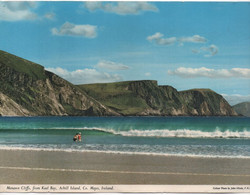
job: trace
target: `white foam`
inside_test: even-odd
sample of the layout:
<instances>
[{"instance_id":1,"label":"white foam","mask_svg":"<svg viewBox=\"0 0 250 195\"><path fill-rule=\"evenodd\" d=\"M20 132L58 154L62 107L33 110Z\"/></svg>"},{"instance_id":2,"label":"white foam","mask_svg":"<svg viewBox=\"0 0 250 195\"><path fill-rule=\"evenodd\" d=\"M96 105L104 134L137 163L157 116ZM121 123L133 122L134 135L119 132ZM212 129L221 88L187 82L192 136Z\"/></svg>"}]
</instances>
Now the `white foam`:
<instances>
[{"instance_id":1,"label":"white foam","mask_svg":"<svg viewBox=\"0 0 250 195\"><path fill-rule=\"evenodd\" d=\"M177 154L165 153L161 153L141 152L137 152L119 151L115 151L109 150L105 151L99 150L89 150L75 149L63 148L65 149L59 148L42 148L26 147L6 146L0 146L0 150L6 150L25 151L40 151L59 152L68 152L70 153L75 152L79 152L86 153L84 152L91 153L101 153L114 154L133 155L140 155L159 156L164 156L183 157L202 158L224 158L233 159L237 158L242 159L250 159L250 156L244 156L240 155L236 156L216 155L208 155L194 154Z\"/></svg>"},{"instance_id":2,"label":"white foam","mask_svg":"<svg viewBox=\"0 0 250 195\"><path fill-rule=\"evenodd\" d=\"M138 130L120 131L116 131L112 129L93 128L94 130L98 130L110 133L117 135L127 136L140 137L173 137L194 138L242 138L249 139L250 137L250 131L245 130L243 131L232 131L228 130L224 131L221 131L217 129L216 130L211 132L207 132L199 130L182 129L172 130L167 129L161 130Z\"/></svg>"},{"instance_id":3,"label":"white foam","mask_svg":"<svg viewBox=\"0 0 250 195\"><path fill-rule=\"evenodd\" d=\"M173 130L166 129L156 130L142 130L132 129L128 131L120 131L112 129L108 129L96 127L83 127L85 128L80 128L78 129L87 130L94 130L101 131L117 135L127 136L140 137L176 137L197 138L250 138L250 131L245 130L243 131L229 131L231 130L222 131L217 127L215 131L209 132L207 132L199 130L181 129Z\"/></svg>"}]
</instances>

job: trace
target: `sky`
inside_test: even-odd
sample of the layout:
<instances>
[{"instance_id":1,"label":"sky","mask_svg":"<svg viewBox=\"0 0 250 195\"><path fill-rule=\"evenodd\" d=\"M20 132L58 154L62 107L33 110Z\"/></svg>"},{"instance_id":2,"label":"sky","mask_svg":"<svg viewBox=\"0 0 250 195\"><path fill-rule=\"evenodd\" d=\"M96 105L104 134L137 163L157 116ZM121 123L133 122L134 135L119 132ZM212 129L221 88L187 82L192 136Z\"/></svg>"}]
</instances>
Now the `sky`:
<instances>
[{"instance_id":1,"label":"sky","mask_svg":"<svg viewBox=\"0 0 250 195\"><path fill-rule=\"evenodd\" d=\"M179 91L195 88L209 88L222 95L228 100L231 105L245 101L250 101L250 2L144 2L140 1L134 2L98 2L62 1L20 2L0 1L0 49L42 65L48 70L75 84L100 83L133 80L157 80L159 85L171 85Z\"/></svg>"}]
</instances>

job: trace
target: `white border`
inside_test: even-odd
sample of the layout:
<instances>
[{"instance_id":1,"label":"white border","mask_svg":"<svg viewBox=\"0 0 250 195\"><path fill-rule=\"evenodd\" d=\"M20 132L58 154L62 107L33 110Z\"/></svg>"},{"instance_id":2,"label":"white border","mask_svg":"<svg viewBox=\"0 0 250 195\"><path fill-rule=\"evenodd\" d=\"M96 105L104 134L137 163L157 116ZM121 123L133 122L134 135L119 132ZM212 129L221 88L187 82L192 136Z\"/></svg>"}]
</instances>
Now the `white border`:
<instances>
[{"instance_id":1,"label":"white border","mask_svg":"<svg viewBox=\"0 0 250 195\"><path fill-rule=\"evenodd\" d=\"M12 193L167 193L165 192L172 193L250 193L250 185L62 185L52 185L48 184L40 185L31 185L27 184L21 185L15 185L11 184L9 185L0 185L0 192L7 193L11 192Z\"/></svg>"}]
</instances>

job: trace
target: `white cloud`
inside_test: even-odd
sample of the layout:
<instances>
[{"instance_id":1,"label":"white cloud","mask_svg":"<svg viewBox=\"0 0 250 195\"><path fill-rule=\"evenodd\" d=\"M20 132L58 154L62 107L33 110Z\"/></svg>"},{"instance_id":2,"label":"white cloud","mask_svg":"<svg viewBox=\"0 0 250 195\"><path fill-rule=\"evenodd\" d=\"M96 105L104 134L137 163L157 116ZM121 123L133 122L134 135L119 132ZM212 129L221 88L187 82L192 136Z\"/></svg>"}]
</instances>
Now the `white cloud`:
<instances>
[{"instance_id":1,"label":"white cloud","mask_svg":"<svg viewBox=\"0 0 250 195\"><path fill-rule=\"evenodd\" d=\"M158 10L158 8L153 5L153 4L145 2L111 2L107 3L101 2L95 2L87 1L89 2L85 2L84 7L91 11L102 10L106 12L120 14L118 15L139 14L142 12L148 11L152 11L157 12Z\"/></svg>"},{"instance_id":2,"label":"white cloud","mask_svg":"<svg viewBox=\"0 0 250 195\"><path fill-rule=\"evenodd\" d=\"M116 63L111 61L102 60L98 62L97 66L98 68L102 68L110 70L125 70L129 69L129 67L120 63Z\"/></svg>"},{"instance_id":3,"label":"white cloud","mask_svg":"<svg viewBox=\"0 0 250 195\"><path fill-rule=\"evenodd\" d=\"M65 69L59 67L57 68L47 68L45 69L56 74L60 76L68 81L73 83L74 84L81 84L96 83L100 83L113 82L120 81L122 80L121 76L120 76L116 74L111 74L103 72L98 72L97 70L93 69L86 69L71 71L71 72Z\"/></svg>"},{"instance_id":4,"label":"white cloud","mask_svg":"<svg viewBox=\"0 0 250 195\"><path fill-rule=\"evenodd\" d=\"M182 37L178 39L180 43L188 42L195 43L206 43L207 41L207 39L199 35L195 35L191 37Z\"/></svg>"},{"instance_id":5,"label":"white cloud","mask_svg":"<svg viewBox=\"0 0 250 195\"><path fill-rule=\"evenodd\" d=\"M213 44L207 47L202 47L198 49L192 49L192 52L195 54L204 54L204 57L211 57L217 54L219 50L217 46Z\"/></svg>"},{"instance_id":6,"label":"white cloud","mask_svg":"<svg viewBox=\"0 0 250 195\"><path fill-rule=\"evenodd\" d=\"M103 9L103 7L104 7L102 2L98 1L89 1L84 3L84 7L90 11L95 11L99 9Z\"/></svg>"},{"instance_id":7,"label":"white cloud","mask_svg":"<svg viewBox=\"0 0 250 195\"><path fill-rule=\"evenodd\" d=\"M147 37L147 40L151 42L154 41L155 41L156 44L161 45L169 45L175 43L177 39L176 37L164 38L162 38L164 35L158 32L153 35Z\"/></svg>"},{"instance_id":8,"label":"white cloud","mask_svg":"<svg viewBox=\"0 0 250 195\"><path fill-rule=\"evenodd\" d=\"M209 47L205 47L199 48L202 50L206 52L208 52L210 53L203 56L208 57L210 57L216 55L218 52L218 47L217 46L212 44L213 45L207 46Z\"/></svg>"},{"instance_id":9,"label":"white cloud","mask_svg":"<svg viewBox=\"0 0 250 195\"><path fill-rule=\"evenodd\" d=\"M223 97L227 100L229 104L233 106L234 105L238 104L239 103L246 102L250 102L250 95L244 95L234 94L230 95L226 94L222 94Z\"/></svg>"},{"instance_id":10,"label":"white cloud","mask_svg":"<svg viewBox=\"0 0 250 195\"><path fill-rule=\"evenodd\" d=\"M47 19L52 20L55 18L55 14L51 12L52 13L47 13L43 16Z\"/></svg>"},{"instance_id":11,"label":"white cloud","mask_svg":"<svg viewBox=\"0 0 250 195\"><path fill-rule=\"evenodd\" d=\"M203 37L199 35L195 35L191 37L183 37L179 38L173 37L167 38L163 38L164 35L162 33L158 32L153 35L147 37L147 40L151 42L154 41L155 41L156 44L161 45L169 45L174 43L178 41L181 46L182 44L183 46L184 42L197 43L205 43L207 42L206 38Z\"/></svg>"},{"instance_id":12,"label":"white cloud","mask_svg":"<svg viewBox=\"0 0 250 195\"><path fill-rule=\"evenodd\" d=\"M249 79L250 77L250 69L245 68L241 68L223 69L217 69L219 70L204 68L206 67L196 68L189 68L181 67L177 69L172 71L170 70L169 69L168 74L172 75L176 75L181 77L188 78L204 77L211 78L245 78Z\"/></svg>"},{"instance_id":13,"label":"white cloud","mask_svg":"<svg viewBox=\"0 0 250 195\"><path fill-rule=\"evenodd\" d=\"M37 15L31 10L35 8L36 8L37 4L36 2L28 1L17 1L15 2L0 2L0 20L7 21L14 21L29 20L36 19L37 17Z\"/></svg>"},{"instance_id":14,"label":"white cloud","mask_svg":"<svg viewBox=\"0 0 250 195\"><path fill-rule=\"evenodd\" d=\"M152 73L149 72L145 73L145 76L151 76L151 74Z\"/></svg>"},{"instance_id":15,"label":"white cloud","mask_svg":"<svg viewBox=\"0 0 250 195\"><path fill-rule=\"evenodd\" d=\"M156 32L156 33L152 35L147 37L147 40L150 42L154 42L158 45L170 45L176 43L174 42L178 42L180 46L183 46L185 42L200 44L203 44L207 42L207 40L206 38L199 35L194 35L190 37L186 37L176 38L178 37L163 38L164 36L165 35L159 32ZM218 47L215 45L213 44L207 47L202 47L198 49L192 49L192 52L195 54L204 53L204 57L210 57L216 55L218 52Z\"/></svg>"},{"instance_id":16,"label":"white cloud","mask_svg":"<svg viewBox=\"0 0 250 195\"><path fill-rule=\"evenodd\" d=\"M158 32L153 35L147 37L147 40L150 41L162 38L164 35L162 33Z\"/></svg>"},{"instance_id":17,"label":"white cloud","mask_svg":"<svg viewBox=\"0 0 250 195\"><path fill-rule=\"evenodd\" d=\"M77 36L89 38L95 38L97 35L97 26L89 25L78 25L67 22L60 27L60 29L54 28L52 30L52 34L55 35L66 36L64 35L73 36Z\"/></svg>"}]
</instances>

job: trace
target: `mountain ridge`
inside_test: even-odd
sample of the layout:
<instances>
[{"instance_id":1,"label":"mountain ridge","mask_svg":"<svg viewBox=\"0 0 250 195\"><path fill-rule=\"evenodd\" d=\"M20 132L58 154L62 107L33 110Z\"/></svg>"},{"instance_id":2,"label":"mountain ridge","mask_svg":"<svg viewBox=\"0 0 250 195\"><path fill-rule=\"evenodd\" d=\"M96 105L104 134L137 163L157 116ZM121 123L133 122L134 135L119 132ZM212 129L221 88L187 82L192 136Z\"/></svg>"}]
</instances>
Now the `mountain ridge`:
<instances>
[{"instance_id":1,"label":"mountain ridge","mask_svg":"<svg viewBox=\"0 0 250 195\"><path fill-rule=\"evenodd\" d=\"M77 85L88 94L104 104L105 105L115 110L121 114L127 116L146 116L150 115L157 116L236 116L237 114L222 96L209 89L197 89L182 91L178 92L174 87L167 85L162 85L158 86L157 81L151 80L143 80L139 81L129 81L110 83L108 83ZM133 106L133 109L130 107Z\"/></svg>"},{"instance_id":2,"label":"mountain ridge","mask_svg":"<svg viewBox=\"0 0 250 195\"><path fill-rule=\"evenodd\" d=\"M5 116L62 116L66 115L73 116L238 116L235 112L222 96L209 89L198 89L182 91L177 91L174 87L167 85L159 86L156 80L127 81L112 83L106 83L79 85L75 85L69 82L55 74L46 70L40 65L0 50L0 115Z\"/></svg>"}]
</instances>

